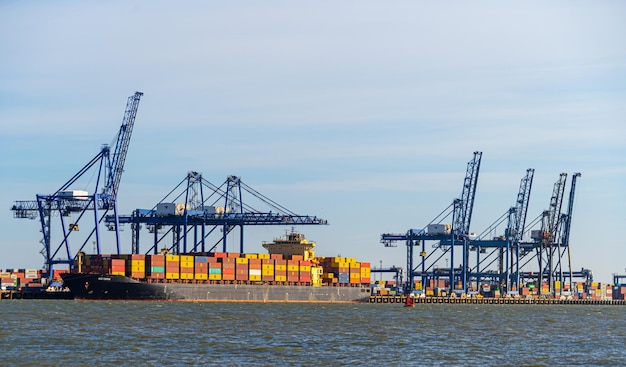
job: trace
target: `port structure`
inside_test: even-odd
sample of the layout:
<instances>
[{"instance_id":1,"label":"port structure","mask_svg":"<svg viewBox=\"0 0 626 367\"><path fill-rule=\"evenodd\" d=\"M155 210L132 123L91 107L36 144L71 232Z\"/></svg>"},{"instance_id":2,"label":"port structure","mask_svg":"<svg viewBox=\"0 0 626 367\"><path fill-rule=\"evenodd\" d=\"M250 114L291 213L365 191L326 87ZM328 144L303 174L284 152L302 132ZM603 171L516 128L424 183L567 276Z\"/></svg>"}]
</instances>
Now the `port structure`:
<instances>
[{"instance_id":1,"label":"port structure","mask_svg":"<svg viewBox=\"0 0 626 367\"><path fill-rule=\"evenodd\" d=\"M222 251L226 252L228 235L235 236L238 228L239 236L239 252L244 254L244 230L245 226L270 225L290 226L303 225L327 225L327 221L316 216L297 214L260 193L243 182L240 177L231 175L219 186L215 185L203 178L201 173L191 170L182 181L153 207L149 209L136 209L129 215L121 215L117 220L114 215L104 218L110 229L115 230L119 225L130 224L132 235L132 253L157 253L165 250L172 253L182 253L211 252L217 250L221 244ZM142 235L146 230L151 238L146 246L143 245Z\"/></svg>"},{"instance_id":2,"label":"port structure","mask_svg":"<svg viewBox=\"0 0 626 367\"><path fill-rule=\"evenodd\" d=\"M451 292L460 293L478 292L482 284L493 286L509 294L516 294L522 284L535 283L540 287L546 280L549 286L547 292L553 295L564 295L563 286L555 287L557 281L562 285L568 281L571 285L574 278L581 278L589 282L593 281L591 271L584 269L575 272L571 270L570 236L576 180L581 174L576 172L572 178L567 213L561 213L567 175L563 172L555 184L549 207L527 226L526 220L535 169L529 168L521 180L516 203L493 223L478 235L470 232L471 217L477 182L481 155L475 151L474 159L469 162L461 196L422 229L410 229L404 234L381 234L381 242L387 247L395 247L397 242L405 241L407 248L407 268L405 292L410 293L415 288L415 278L419 278L423 287L432 281L446 280L446 289ZM503 234L493 236L500 227L505 227ZM419 247L419 260L415 260L415 247ZM452 225L442 224L452 216ZM427 241L434 242L430 248L426 246Z\"/></svg>"},{"instance_id":3,"label":"port structure","mask_svg":"<svg viewBox=\"0 0 626 367\"><path fill-rule=\"evenodd\" d=\"M136 92L128 98L122 124L116 136L113 151L108 143L103 145L97 154L65 183L52 194L37 194L35 201L16 201L11 209L15 218L39 219L43 236L41 243L43 247L41 252L45 259L45 267L50 278L53 276L53 266L64 263L72 267L74 255L82 250L91 242L95 247L95 252L100 253L102 242L100 226L104 219L111 211L113 220L118 221L117 196L139 103L143 93ZM60 241L53 241L53 226L59 229ZM120 235L118 230L116 234L117 251L120 252ZM78 250L73 252L69 244L77 244ZM83 190L91 184L91 191ZM79 225L84 235L79 235ZM79 186L82 190L75 190Z\"/></svg>"},{"instance_id":4,"label":"port structure","mask_svg":"<svg viewBox=\"0 0 626 367\"><path fill-rule=\"evenodd\" d=\"M521 281L525 283L548 284L547 294L558 296L566 294L562 285L568 283L572 286L574 279L580 279L590 285L593 280L593 275L591 271L583 268L579 271L574 271L571 266L570 236L577 180L582 174L577 172L572 175L566 213L561 211L564 200L567 177L567 173L561 173L554 185L549 207L529 224L530 240L519 243L520 258L523 262L522 267L526 268L534 262L537 266L534 271L524 271L520 273ZM539 291L540 296L544 290L542 286Z\"/></svg>"},{"instance_id":5,"label":"port structure","mask_svg":"<svg viewBox=\"0 0 626 367\"><path fill-rule=\"evenodd\" d=\"M394 274L393 278L395 281L396 289L394 290L399 291L403 291L403 289L400 289L401 285L403 281L403 272L404 272L403 268L394 266L390 266L392 267L382 268L371 268L371 273L390 273Z\"/></svg>"},{"instance_id":6,"label":"port structure","mask_svg":"<svg viewBox=\"0 0 626 367\"><path fill-rule=\"evenodd\" d=\"M468 161L461 197L456 199L424 228L420 229L410 229L404 234L398 234L386 233L381 235L381 242L387 247L396 247L395 242L404 241L407 247L407 270L405 286L405 293L410 293L414 288L414 277L420 277L423 284L427 284L428 280L434 279L447 278L450 284L457 282L464 285L468 283L470 226L479 174L482 152L476 150L472 160ZM461 264L458 268L454 268L456 250L461 250ZM439 267L438 264L443 257L448 255L451 266ZM426 241L436 241L433 246L434 252L426 253ZM415 265L414 254L416 246L422 246L419 255L420 259ZM453 225L444 225L439 222L451 216Z\"/></svg>"}]
</instances>

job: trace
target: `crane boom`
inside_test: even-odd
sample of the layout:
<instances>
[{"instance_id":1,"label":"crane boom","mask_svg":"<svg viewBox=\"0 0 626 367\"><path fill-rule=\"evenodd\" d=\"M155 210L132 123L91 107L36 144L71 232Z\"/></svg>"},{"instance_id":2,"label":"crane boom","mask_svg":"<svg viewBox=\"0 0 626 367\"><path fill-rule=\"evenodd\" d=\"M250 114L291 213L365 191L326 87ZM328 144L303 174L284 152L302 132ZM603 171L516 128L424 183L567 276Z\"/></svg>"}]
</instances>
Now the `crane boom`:
<instances>
[{"instance_id":1,"label":"crane boom","mask_svg":"<svg viewBox=\"0 0 626 367\"><path fill-rule=\"evenodd\" d=\"M474 157L468 164L461 197L458 203L459 205L455 206L454 224L453 229L460 235L466 237L469 233L474 200L475 196L482 153L481 151L474 152Z\"/></svg>"},{"instance_id":2,"label":"crane boom","mask_svg":"<svg viewBox=\"0 0 626 367\"><path fill-rule=\"evenodd\" d=\"M563 232L562 233L562 245L568 248L569 244L569 240L571 225L571 220L573 212L573 206L576 184L577 178L581 176L581 173L573 173L572 179L569 196L568 206L568 210L562 219Z\"/></svg>"},{"instance_id":3,"label":"crane boom","mask_svg":"<svg viewBox=\"0 0 626 367\"><path fill-rule=\"evenodd\" d=\"M135 92L135 94L129 97L127 103L124 116L123 121L117 136L117 141L113 155L109 161L109 169L107 178L107 182L104 188L102 197L105 208L110 208L112 202L116 201L117 194L121 179L135 119L140 99L143 93L139 92Z\"/></svg>"},{"instance_id":4,"label":"crane boom","mask_svg":"<svg viewBox=\"0 0 626 367\"><path fill-rule=\"evenodd\" d=\"M534 174L534 168L529 168L525 177L521 179L515 210L515 214L514 218L515 222L513 228L515 232L513 235L514 243L520 243L524 232L527 213Z\"/></svg>"}]
</instances>

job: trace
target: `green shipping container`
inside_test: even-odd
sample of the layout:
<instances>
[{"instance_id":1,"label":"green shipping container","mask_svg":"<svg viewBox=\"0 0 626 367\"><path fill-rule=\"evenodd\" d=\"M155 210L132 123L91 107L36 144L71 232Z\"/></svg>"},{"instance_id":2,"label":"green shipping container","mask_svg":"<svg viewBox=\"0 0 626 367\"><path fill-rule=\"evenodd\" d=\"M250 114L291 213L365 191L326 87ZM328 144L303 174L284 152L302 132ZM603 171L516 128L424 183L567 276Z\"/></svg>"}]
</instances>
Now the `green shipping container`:
<instances>
[{"instance_id":1,"label":"green shipping container","mask_svg":"<svg viewBox=\"0 0 626 367\"><path fill-rule=\"evenodd\" d=\"M151 268L151 272L154 273L164 273L165 271L165 267L163 266L152 266Z\"/></svg>"}]
</instances>

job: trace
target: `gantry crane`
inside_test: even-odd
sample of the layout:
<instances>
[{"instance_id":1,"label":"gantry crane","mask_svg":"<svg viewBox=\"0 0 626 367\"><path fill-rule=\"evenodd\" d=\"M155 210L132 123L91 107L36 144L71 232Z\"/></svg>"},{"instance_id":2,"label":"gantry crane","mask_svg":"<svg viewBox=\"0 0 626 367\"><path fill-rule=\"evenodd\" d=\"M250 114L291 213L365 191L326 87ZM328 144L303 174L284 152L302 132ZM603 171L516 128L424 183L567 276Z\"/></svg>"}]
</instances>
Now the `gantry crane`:
<instances>
[{"instance_id":1,"label":"gantry crane","mask_svg":"<svg viewBox=\"0 0 626 367\"><path fill-rule=\"evenodd\" d=\"M569 243L570 239L571 224L574 207L575 190L577 182L577 178L581 176L581 173L577 172L572 175L572 179L570 189L567 212L561 216L561 225L560 229L561 233L559 237L561 240L561 244L559 254L559 273L558 279L563 285L567 277L571 285L573 278L573 273L571 267L571 255ZM567 264L568 268L565 277L563 274L561 264L566 251L567 255Z\"/></svg>"},{"instance_id":2,"label":"gantry crane","mask_svg":"<svg viewBox=\"0 0 626 367\"><path fill-rule=\"evenodd\" d=\"M421 277L422 285L433 279L447 278L450 284L461 283L464 291L467 291L468 247L470 235L470 226L479 173L482 152L476 151L472 160L468 162L461 197L453 200L452 204L449 206L424 228L420 229L410 229L404 234L398 234L386 233L381 235L381 242L387 247L393 247L397 241L405 241L407 248L407 269L405 289L407 293L414 289L414 280L416 276ZM455 269L455 247L460 247L462 251L462 265ZM414 247L421 244L420 261L414 267ZM424 243L428 240L439 242L432 246L435 250L428 255ZM445 255L449 255L450 266L438 267L438 263ZM453 225L440 224L451 215Z\"/></svg>"},{"instance_id":3,"label":"gantry crane","mask_svg":"<svg viewBox=\"0 0 626 367\"><path fill-rule=\"evenodd\" d=\"M100 228L100 224L109 211L113 211L113 222L118 224L117 196L139 102L143 93L137 92L128 98L122 124L116 137L116 142L112 155L109 144L103 145L99 153L94 157L63 185L52 194L36 194L36 201L16 201L12 208L15 218L39 219L41 224L43 250L41 251L45 259L45 266L50 279L53 275L53 267L57 264L66 264L72 266L75 254L81 251L91 240L94 245L96 253L100 253L102 242ZM70 245L70 238L74 239L79 228L79 223L89 223L89 211L93 212L93 224L84 237L78 239L79 244L77 252L72 252ZM84 184L78 180L84 176L91 180L93 176L85 174L96 171L95 183L91 191L77 190L78 185ZM61 241L53 246L52 237L52 222L55 218L59 220ZM116 231L116 242L118 254L120 250L120 240L119 231ZM71 216L75 216L75 220L66 219Z\"/></svg>"},{"instance_id":4,"label":"gantry crane","mask_svg":"<svg viewBox=\"0 0 626 367\"><path fill-rule=\"evenodd\" d=\"M583 268L579 271L571 270L570 235L576 186L581 173L573 173L570 188L567 213L561 213L566 183L567 173L562 173L554 185L553 192L548 210L543 211L536 219L532 221L530 227L540 224L540 230L530 230L532 242L522 242L520 246L522 250L521 258L528 257L521 266L525 267L536 260L539 271L528 271L521 272L521 277L527 281L538 282L540 295L543 291L543 280L547 278L548 288L548 293L556 295L556 290L564 291L565 280L569 280L571 287L572 278L582 278L588 283L593 280L592 271ZM555 281L560 281L560 287L555 287Z\"/></svg>"},{"instance_id":5,"label":"gantry crane","mask_svg":"<svg viewBox=\"0 0 626 367\"><path fill-rule=\"evenodd\" d=\"M484 279L506 292L515 292L519 286L519 272L520 244L522 240L534 174L534 169L529 168L521 181L515 205L502 215L492 224L482 232L469 241L470 252L475 252L476 256L475 263L470 266L469 273L469 281L476 281L477 287ZM499 226L506 222L506 228L503 235L493 236L489 238L484 238L495 232Z\"/></svg>"},{"instance_id":6,"label":"gantry crane","mask_svg":"<svg viewBox=\"0 0 626 367\"><path fill-rule=\"evenodd\" d=\"M156 253L164 249L173 253L213 252L222 244L222 251L227 252L227 237L235 228L239 228L239 252L244 254L244 226L269 225L293 226L298 225L321 225L328 224L326 220L311 215L298 215L248 186L238 176L228 176L222 185L217 186L203 178L201 173L190 171L184 179L151 209L135 209L131 215L119 216L120 224L130 223L133 234L133 253ZM141 229L147 229L152 238L152 243L145 251L141 251ZM107 216L105 222L113 224L114 216ZM244 202L244 193L247 195Z\"/></svg>"}]
</instances>

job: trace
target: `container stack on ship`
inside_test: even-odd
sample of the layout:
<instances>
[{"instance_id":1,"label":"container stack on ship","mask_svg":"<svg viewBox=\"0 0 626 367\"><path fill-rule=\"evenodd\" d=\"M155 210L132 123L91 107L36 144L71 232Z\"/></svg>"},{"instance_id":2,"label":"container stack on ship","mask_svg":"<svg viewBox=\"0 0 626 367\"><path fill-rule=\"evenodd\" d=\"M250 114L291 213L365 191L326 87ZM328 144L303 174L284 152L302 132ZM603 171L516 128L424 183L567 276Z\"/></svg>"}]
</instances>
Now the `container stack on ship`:
<instances>
[{"instance_id":1,"label":"container stack on ship","mask_svg":"<svg viewBox=\"0 0 626 367\"><path fill-rule=\"evenodd\" d=\"M62 286L61 274L64 270L54 270L54 275L50 278L45 270L37 269L5 269L4 271L0 270L0 298L5 299L15 298L24 299L66 299L71 298L71 294L65 289Z\"/></svg>"},{"instance_id":2,"label":"container stack on ship","mask_svg":"<svg viewBox=\"0 0 626 367\"><path fill-rule=\"evenodd\" d=\"M147 255L136 254L120 255L79 255L71 272L62 275L65 284L77 299L116 299L212 301L299 302L366 302L370 295L370 265L366 262L357 262L355 258L333 257L315 257L313 248L315 244L305 239L303 235L293 231L284 238L277 238L274 242L262 244L270 253L246 254L231 252L219 252L184 254L173 254L167 253Z\"/></svg>"}]
</instances>

